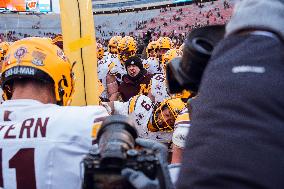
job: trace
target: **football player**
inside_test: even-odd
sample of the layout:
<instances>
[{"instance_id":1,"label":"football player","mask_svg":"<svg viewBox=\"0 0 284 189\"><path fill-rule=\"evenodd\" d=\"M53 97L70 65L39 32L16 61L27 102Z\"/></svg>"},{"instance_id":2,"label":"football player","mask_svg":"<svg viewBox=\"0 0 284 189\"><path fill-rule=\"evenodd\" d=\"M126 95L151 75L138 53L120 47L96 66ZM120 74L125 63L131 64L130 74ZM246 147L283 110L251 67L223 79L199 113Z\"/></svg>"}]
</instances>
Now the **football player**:
<instances>
[{"instance_id":1,"label":"football player","mask_svg":"<svg viewBox=\"0 0 284 189\"><path fill-rule=\"evenodd\" d=\"M184 109L178 116L175 122L175 128L173 133L172 142L172 154L171 163L168 167L170 172L172 182L175 183L178 179L179 174L181 166L183 165L181 164L182 158L182 154L185 147L186 141L187 136L190 128L190 117L187 109Z\"/></svg>"},{"instance_id":2,"label":"football player","mask_svg":"<svg viewBox=\"0 0 284 189\"><path fill-rule=\"evenodd\" d=\"M160 73L159 68L159 62L157 58L157 51L159 47L157 41L153 41L149 43L146 49L147 58L148 59L143 61L144 68L148 71L146 72L153 74Z\"/></svg>"},{"instance_id":3,"label":"football player","mask_svg":"<svg viewBox=\"0 0 284 189\"><path fill-rule=\"evenodd\" d=\"M113 58L111 56L112 54L114 58L115 55L118 55L118 45L120 41L122 38L121 36L116 36L112 37L109 41L108 46L108 55L111 57L109 58Z\"/></svg>"},{"instance_id":4,"label":"football player","mask_svg":"<svg viewBox=\"0 0 284 189\"><path fill-rule=\"evenodd\" d=\"M116 101L110 104L114 114L129 115L136 121L137 125L136 125L138 133L140 138L152 139L164 143L168 144L172 141L172 136L175 124L175 120L176 120L178 116L186 107L184 102L177 98L173 99L172 98L166 99L158 105L154 105L152 101L149 97L142 95L138 95L133 97L127 102L120 102Z\"/></svg>"},{"instance_id":5,"label":"football player","mask_svg":"<svg viewBox=\"0 0 284 189\"><path fill-rule=\"evenodd\" d=\"M2 64L4 60L4 59L9 47L10 46L8 42L1 42L0 45L0 73L2 68Z\"/></svg>"},{"instance_id":6,"label":"football player","mask_svg":"<svg viewBox=\"0 0 284 189\"><path fill-rule=\"evenodd\" d=\"M102 60L104 56L104 48L102 44L98 43L97 44L97 58L98 60Z\"/></svg>"},{"instance_id":7,"label":"football player","mask_svg":"<svg viewBox=\"0 0 284 189\"><path fill-rule=\"evenodd\" d=\"M74 189L81 188L82 183L80 163L92 146L93 140L101 121L108 115L104 107L98 106L76 107L65 107L71 102L74 85L74 81L72 71L72 67L68 59L60 48L53 44L50 40L37 38L30 38L17 41L10 46L3 64L2 73L2 84L5 100L0 107L0 188L24 188L35 189L58 188L65 188Z\"/></svg>"},{"instance_id":8,"label":"football player","mask_svg":"<svg viewBox=\"0 0 284 189\"><path fill-rule=\"evenodd\" d=\"M154 75L151 80L151 89L149 94L148 95L151 99L153 102L158 103L162 102L165 99L170 97L170 95L167 88L166 83L165 73L158 73ZM180 50L176 49L169 49L162 57L162 64L164 69L165 67L164 65L168 64L173 58L182 56L182 52Z\"/></svg>"},{"instance_id":9,"label":"football player","mask_svg":"<svg viewBox=\"0 0 284 189\"><path fill-rule=\"evenodd\" d=\"M63 50L63 38L62 34L60 34L56 35L52 40L52 43L56 45Z\"/></svg>"},{"instance_id":10,"label":"football player","mask_svg":"<svg viewBox=\"0 0 284 189\"><path fill-rule=\"evenodd\" d=\"M100 99L105 102L108 101L108 97L106 81L106 77L108 70L108 62L105 58L104 60L104 49L102 45L103 44L97 43L97 57L98 61L97 68L98 78L100 82L103 87L103 91L100 96Z\"/></svg>"},{"instance_id":11,"label":"football player","mask_svg":"<svg viewBox=\"0 0 284 189\"><path fill-rule=\"evenodd\" d=\"M109 72L115 64L121 64L119 63L118 54L118 47L119 41L123 38L120 36L114 36L109 40L108 47L108 51L103 53L103 57L101 57L102 55L103 50L101 46L98 44L97 43L98 54L98 77L104 88L104 90L101 95L100 97L102 101L109 101L109 96L110 96L108 92L107 82L106 79ZM99 60L99 57L100 58L102 59ZM118 80L121 78L119 77L118 76L119 79Z\"/></svg>"},{"instance_id":12,"label":"football player","mask_svg":"<svg viewBox=\"0 0 284 189\"><path fill-rule=\"evenodd\" d=\"M165 70L165 67L170 61L176 57L182 57L183 53L181 50L177 49L171 49L167 51L162 57L162 61L161 61L164 67Z\"/></svg>"},{"instance_id":13,"label":"football player","mask_svg":"<svg viewBox=\"0 0 284 189\"><path fill-rule=\"evenodd\" d=\"M5 57L5 56L7 52L10 45L9 43L5 42L1 42L0 45L0 73L1 75L2 65L4 61ZM3 97L2 99L3 92L1 86L0 87L0 103L4 102L3 101ZM0 81L0 86L1 84L1 79Z\"/></svg>"},{"instance_id":14,"label":"football player","mask_svg":"<svg viewBox=\"0 0 284 189\"><path fill-rule=\"evenodd\" d=\"M157 73L165 73L165 72L162 61L164 56L166 52L172 48L173 48L173 44L170 38L168 37L160 37L157 42L158 42L159 47L157 51L157 56L159 60L159 65L158 70L159 72Z\"/></svg>"},{"instance_id":15,"label":"football player","mask_svg":"<svg viewBox=\"0 0 284 189\"><path fill-rule=\"evenodd\" d=\"M186 108L179 114L175 122L175 128L173 134L172 140L173 144L173 151L172 158L171 162L172 164L181 163L182 159L182 152L185 147L185 146L187 135L189 131L190 125L190 117L188 109Z\"/></svg>"}]
</instances>

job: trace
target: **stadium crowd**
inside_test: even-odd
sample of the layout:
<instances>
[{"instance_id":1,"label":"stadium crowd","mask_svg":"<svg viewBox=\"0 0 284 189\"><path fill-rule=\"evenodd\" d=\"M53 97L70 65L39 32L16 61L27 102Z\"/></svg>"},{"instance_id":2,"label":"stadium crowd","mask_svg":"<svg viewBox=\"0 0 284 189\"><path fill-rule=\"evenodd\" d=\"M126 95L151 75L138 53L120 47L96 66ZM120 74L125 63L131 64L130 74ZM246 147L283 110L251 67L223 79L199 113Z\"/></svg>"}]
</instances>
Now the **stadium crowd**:
<instances>
[{"instance_id":1,"label":"stadium crowd","mask_svg":"<svg viewBox=\"0 0 284 189\"><path fill-rule=\"evenodd\" d=\"M97 37L97 69L98 79L102 89L100 95L100 106L70 107L74 90L75 77L70 63L63 51L63 40L60 34L42 32L42 37L36 37L14 31L0 34L2 103L0 110L0 188L15 188L15 182L23 188L80 188L82 180L79 164L86 154L97 144L96 138L101 122L111 115L122 115L130 117L134 122L139 138L146 139L138 142L145 146L150 143L157 146L163 143L168 153L162 157L161 163L167 167L164 171L167 189L178 188L268 188L275 189L284 187L283 180L283 99L283 47L284 33L283 22L284 0L243 0L236 6L233 18L233 5L227 0L196 4L189 7L163 8L157 17L132 23L119 23L121 27L131 24L135 25L134 31L120 33L104 30L105 26L101 25L95 27L102 37ZM211 25L221 25L223 29L222 39L215 44L212 56L205 70L198 92L186 89L179 93L170 93L167 83L168 67L176 61L194 61L181 57L189 56L188 36L199 28L205 28ZM159 183L146 177L143 173L125 168L121 173L137 189L159 189ZM8 168L14 168L18 171L16 175ZM17 166L22 159L24 165ZM35 156L38 148L41 154ZM4 153L9 155L1 157Z\"/></svg>"},{"instance_id":2,"label":"stadium crowd","mask_svg":"<svg viewBox=\"0 0 284 189\"><path fill-rule=\"evenodd\" d=\"M140 37L144 37L143 35L149 30L153 31L154 39L157 40L161 36L170 37L174 34L175 35L180 35L178 34L186 35L193 29L208 25L220 24L224 24L229 20L232 13L232 9L233 3L225 1L214 1L206 3L189 5L181 8L177 7L173 7L163 8L160 9L160 14L154 17L146 19L141 18L141 20L137 21L122 21L119 25L123 28L127 28L132 25L134 25L135 29L134 33ZM120 33L113 31L107 23L103 23L103 24L96 27L97 31L96 32L100 33L104 38L111 37L115 35L133 35L133 31ZM141 14L138 10L135 14Z\"/></svg>"}]
</instances>

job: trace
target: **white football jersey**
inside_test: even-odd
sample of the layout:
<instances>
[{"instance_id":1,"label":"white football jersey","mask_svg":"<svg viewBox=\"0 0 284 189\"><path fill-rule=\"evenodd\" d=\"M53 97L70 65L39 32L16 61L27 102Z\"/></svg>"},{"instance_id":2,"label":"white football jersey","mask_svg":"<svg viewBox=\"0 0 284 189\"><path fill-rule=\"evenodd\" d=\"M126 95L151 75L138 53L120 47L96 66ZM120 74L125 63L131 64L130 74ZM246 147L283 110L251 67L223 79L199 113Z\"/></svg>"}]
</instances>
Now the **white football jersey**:
<instances>
[{"instance_id":1,"label":"white football jersey","mask_svg":"<svg viewBox=\"0 0 284 189\"><path fill-rule=\"evenodd\" d=\"M115 76L117 81L120 83L122 82L122 78L124 74L125 76L127 73L124 65L122 64L117 55L113 54L110 55L111 58L107 60L109 60L111 62L108 67L109 72L107 72L111 75L114 75Z\"/></svg>"},{"instance_id":2,"label":"white football jersey","mask_svg":"<svg viewBox=\"0 0 284 189\"><path fill-rule=\"evenodd\" d=\"M166 84L166 80L165 75L160 73L161 74L156 74L152 77L151 82L151 93L155 98L155 103L164 101L165 99L170 97L170 95L167 88Z\"/></svg>"},{"instance_id":3,"label":"white football jersey","mask_svg":"<svg viewBox=\"0 0 284 189\"><path fill-rule=\"evenodd\" d=\"M114 112L117 114L128 115L137 123L136 128L138 132L139 137L149 139L155 140L164 143L170 143L172 138L172 132L161 132L163 131L153 132L149 131L148 127L152 124L152 116L154 116L153 103L149 97L142 95L138 95L133 97L127 102L121 102L115 101L114 104Z\"/></svg>"},{"instance_id":4,"label":"white football jersey","mask_svg":"<svg viewBox=\"0 0 284 189\"><path fill-rule=\"evenodd\" d=\"M176 120L175 121L175 128L173 134L172 141L177 147L181 148L185 148L186 143L186 139L191 126L190 121L188 110L186 107L178 116Z\"/></svg>"},{"instance_id":5,"label":"white football jersey","mask_svg":"<svg viewBox=\"0 0 284 189\"><path fill-rule=\"evenodd\" d=\"M104 57L110 56L108 55L111 54L107 51L104 52Z\"/></svg>"},{"instance_id":6,"label":"white football jersey","mask_svg":"<svg viewBox=\"0 0 284 189\"><path fill-rule=\"evenodd\" d=\"M104 107L98 106L76 107L63 107L51 104L43 104L34 100L13 100L5 101L0 107L0 188L11 189L37 189L60 188L77 189L81 188L83 172L81 162L92 146L93 139L92 136L102 119L108 115Z\"/></svg>"},{"instance_id":7,"label":"white football jersey","mask_svg":"<svg viewBox=\"0 0 284 189\"><path fill-rule=\"evenodd\" d=\"M104 88L104 90L101 95L102 98L108 99L107 85L106 80L107 75L108 71L108 67L111 62L109 59L101 59L103 60L99 60L98 63L97 72L98 70L98 78L102 84Z\"/></svg>"},{"instance_id":8,"label":"white football jersey","mask_svg":"<svg viewBox=\"0 0 284 189\"><path fill-rule=\"evenodd\" d=\"M159 62L157 58L149 57L148 59L143 61L144 68L146 68L147 72L152 74L163 73L164 73L164 69L162 65Z\"/></svg>"}]
</instances>

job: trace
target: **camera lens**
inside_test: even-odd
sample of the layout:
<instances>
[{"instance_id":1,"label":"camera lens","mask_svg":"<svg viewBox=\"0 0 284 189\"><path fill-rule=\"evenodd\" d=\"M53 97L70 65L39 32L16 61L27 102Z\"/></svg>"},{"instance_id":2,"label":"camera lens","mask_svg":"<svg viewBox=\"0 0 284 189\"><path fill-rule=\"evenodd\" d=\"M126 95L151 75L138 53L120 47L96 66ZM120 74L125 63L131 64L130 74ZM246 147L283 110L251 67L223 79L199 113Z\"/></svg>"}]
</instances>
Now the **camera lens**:
<instances>
[{"instance_id":1,"label":"camera lens","mask_svg":"<svg viewBox=\"0 0 284 189\"><path fill-rule=\"evenodd\" d=\"M204 55L209 55L210 57L212 50L213 52L213 48L214 48L212 44L208 43L208 41L202 38L194 38L192 41L192 45L194 46L196 50Z\"/></svg>"},{"instance_id":2,"label":"camera lens","mask_svg":"<svg viewBox=\"0 0 284 189\"><path fill-rule=\"evenodd\" d=\"M199 87L203 73L205 69L215 47L219 42L224 37L225 29L224 25L216 25L214 26L209 26L201 28L195 30L188 36L183 49L183 57L178 59L173 59L167 67L167 72L168 88L171 93L176 93L180 92L184 89L187 89L193 92L198 92Z\"/></svg>"},{"instance_id":3,"label":"camera lens","mask_svg":"<svg viewBox=\"0 0 284 189\"><path fill-rule=\"evenodd\" d=\"M127 151L134 148L135 144L135 140L137 137L137 133L134 122L132 120L125 116L118 115L114 115L107 118L103 123L101 128L98 133L98 142L100 153L102 160L101 164L106 166L110 165L119 167L124 161L127 157Z\"/></svg>"}]
</instances>

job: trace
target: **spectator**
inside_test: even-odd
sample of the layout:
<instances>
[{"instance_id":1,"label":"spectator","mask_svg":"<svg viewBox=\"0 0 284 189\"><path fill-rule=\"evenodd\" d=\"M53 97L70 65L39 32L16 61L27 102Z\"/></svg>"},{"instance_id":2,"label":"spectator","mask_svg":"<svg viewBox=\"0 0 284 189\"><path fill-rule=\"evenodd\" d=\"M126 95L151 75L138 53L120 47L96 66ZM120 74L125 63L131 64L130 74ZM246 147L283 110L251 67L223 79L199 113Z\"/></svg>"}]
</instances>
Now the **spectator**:
<instances>
[{"instance_id":1,"label":"spectator","mask_svg":"<svg viewBox=\"0 0 284 189\"><path fill-rule=\"evenodd\" d=\"M132 56L134 57L130 57L125 63L125 66L127 70L127 75L123 76L123 81L119 87L119 89L118 89L123 101L127 101L132 97L136 95L141 94L147 95L149 90L150 82L153 75L148 73L147 72L143 67L143 66L142 62L140 58L136 56Z\"/></svg>"},{"instance_id":2,"label":"spectator","mask_svg":"<svg viewBox=\"0 0 284 189\"><path fill-rule=\"evenodd\" d=\"M284 188L283 176L284 170L284 140L283 136L284 130L284 98L284 84L283 80L284 66L284 27L283 23L284 15L284 0L243 0L236 7L235 14L227 26L226 37L217 47L205 71L199 91L198 97L192 101L192 115L191 126L183 159L183 164L179 180L178 188L213 189L240 189L264 188L275 189Z\"/></svg>"}]
</instances>

